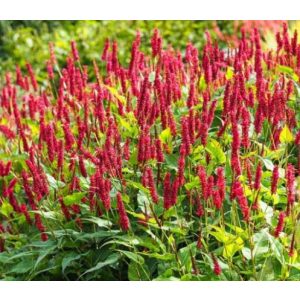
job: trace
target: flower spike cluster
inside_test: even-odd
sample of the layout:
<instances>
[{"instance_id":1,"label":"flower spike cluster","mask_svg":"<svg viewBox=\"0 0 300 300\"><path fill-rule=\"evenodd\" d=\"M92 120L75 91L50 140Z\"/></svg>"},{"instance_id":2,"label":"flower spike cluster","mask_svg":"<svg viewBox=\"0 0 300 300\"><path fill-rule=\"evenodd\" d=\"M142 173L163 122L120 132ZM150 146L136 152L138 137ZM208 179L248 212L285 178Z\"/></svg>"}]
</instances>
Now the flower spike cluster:
<instances>
[{"instance_id":1,"label":"flower spike cluster","mask_svg":"<svg viewBox=\"0 0 300 300\"><path fill-rule=\"evenodd\" d=\"M205 32L205 43L201 49L189 42L183 52L163 43L163 31L154 30L148 51L144 51L142 33L137 31L126 60L122 59L120 45L116 40L107 39L99 58L89 65L85 65L80 45L72 41L64 63L55 58L55 45L49 44L50 56L40 73L27 61L24 67L17 65L14 73L7 72L1 81L0 98L0 251L10 250L14 237L28 232L44 241L55 239L57 230L72 228L80 233L95 232L95 224L99 224L99 230L126 237L133 235L139 255L148 255L150 250L158 247L153 235L158 232L162 241L168 243L164 250L172 250L183 272L191 260L196 274L198 270L197 261L200 252L212 257L214 275L220 276L228 255L225 250L234 248L224 246L224 251L219 251L222 241L218 234L212 235L212 228L222 230L222 237L228 238L235 234L233 226L250 235L265 229L280 243L284 231L285 244L290 244L290 255L296 250L297 242L292 228L299 208L298 196L300 167L300 123L297 99L300 86L300 46L297 33L291 34L286 23L276 35L277 48L270 51L262 38L260 30L242 31L235 48L225 48ZM181 264L181 246L191 247L187 263ZM264 212L262 207L274 210L271 219L261 217ZM242 245L251 249L252 237L247 240L241 235ZM241 250L237 243L230 264L237 258L236 252ZM140 242L145 234L149 235L145 243ZM153 261L166 253L153 256Z\"/></svg>"}]
</instances>

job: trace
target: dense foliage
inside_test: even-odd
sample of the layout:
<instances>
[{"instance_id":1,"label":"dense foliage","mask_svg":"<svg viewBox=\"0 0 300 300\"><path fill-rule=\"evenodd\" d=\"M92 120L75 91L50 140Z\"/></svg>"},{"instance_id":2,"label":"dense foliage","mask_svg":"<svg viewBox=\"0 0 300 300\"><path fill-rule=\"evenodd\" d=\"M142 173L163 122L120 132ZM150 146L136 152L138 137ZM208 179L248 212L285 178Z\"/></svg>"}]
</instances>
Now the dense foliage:
<instances>
[{"instance_id":1,"label":"dense foliage","mask_svg":"<svg viewBox=\"0 0 300 300\"><path fill-rule=\"evenodd\" d=\"M25 67L26 61L29 60L36 71L44 70L44 63L48 58L48 43L51 42L56 45L56 57L59 63L63 63L68 52L70 43L74 38L77 42L81 57L81 63L85 63L89 64L93 59L98 59L100 50L103 46L107 37L118 40L119 50L118 56L120 61L128 60L131 44L137 30L141 32L143 36L143 50L147 51L149 47L149 42L153 29L157 27L163 32L165 45L172 44L182 50L184 49L186 41L190 40L199 47L203 46L204 38L204 31L213 27L213 21L141 21L10 21L0 21L0 63L1 61L0 70L6 70L14 68L16 61L21 67ZM220 30L228 35L233 32L233 22L228 21L226 22L218 22Z\"/></svg>"},{"instance_id":2,"label":"dense foliage","mask_svg":"<svg viewBox=\"0 0 300 300\"><path fill-rule=\"evenodd\" d=\"M299 170L300 166L300 111L299 106L300 46L297 42L297 31L291 37L285 22L281 31L276 34L277 50L264 49L259 30L243 31L236 47L224 49L207 33L202 52L191 43L187 44L184 54L170 46L164 47L159 31L154 29L149 48L142 52L141 34L137 32L129 51L121 54L125 61L120 60L117 40L106 39L100 62L96 59L90 62L81 60L76 42L72 41L64 62L56 57L56 50L52 43L45 71L41 65L39 73L28 61L22 69L17 65L15 73L7 72L1 88L0 114L0 278L6 280L300 280Z\"/></svg>"},{"instance_id":3,"label":"dense foliage","mask_svg":"<svg viewBox=\"0 0 300 300\"><path fill-rule=\"evenodd\" d=\"M167 46L170 44L183 51L187 42L190 41L199 49L203 46L205 38L204 34L205 30L210 30L213 37L218 37L219 44L225 47L229 41L235 43L237 38L240 34L239 30L243 25L248 32L254 26L268 30L276 30L282 22L270 21L175 21L170 20L166 21L145 21L141 20L129 21L92 21L83 20L79 21L0 21L0 71L13 70L17 62L23 68L28 59L37 72L44 69L44 64L48 57L48 43L51 42L55 44L56 48L56 58L59 63L63 64L66 56L69 50L69 45L72 40L76 40L81 58L81 63L89 64L94 59L99 59L99 51L104 45L106 38L117 39L119 47L118 57L120 61L128 63L131 44L137 30L141 31L142 37L142 50L148 52L150 45L151 32L158 27L163 35L164 45Z\"/></svg>"}]
</instances>

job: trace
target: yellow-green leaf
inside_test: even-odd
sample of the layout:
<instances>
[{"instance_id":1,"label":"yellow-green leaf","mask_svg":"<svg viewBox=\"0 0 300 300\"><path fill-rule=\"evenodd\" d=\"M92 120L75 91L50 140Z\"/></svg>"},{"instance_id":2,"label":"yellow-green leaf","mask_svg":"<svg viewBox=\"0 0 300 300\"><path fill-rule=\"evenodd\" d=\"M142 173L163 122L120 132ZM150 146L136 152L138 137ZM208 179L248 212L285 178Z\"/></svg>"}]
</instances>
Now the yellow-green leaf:
<instances>
[{"instance_id":1,"label":"yellow-green leaf","mask_svg":"<svg viewBox=\"0 0 300 300\"><path fill-rule=\"evenodd\" d=\"M118 92L115 88L105 85L105 87L109 90L111 94L115 97L124 105L126 104L126 98L118 93Z\"/></svg>"},{"instance_id":2,"label":"yellow-green leaf","mask_svg":"<svg viewBox=\"0 0 300 300\"><path fill-rule=\"evenodd\" d=\"M171 131L169 127L167 128L161 132L161 135L160 133L159 137L162 142L167 144L171 138Z\"/></svg>"},{"instance_id":3,"label":"yellow-green leaf","mask_svg":"<svg viewBox=\"0 0 300 300\"><path fill-rule=\"evenodd\" d=\"M234 71L233 73L233 68L232 67L228 67L226 73L225 77L226 77L227 80L229 80L233 77Z\"/></svg>"},{"instance_id":4,"label":"yellow-green leaf","mask_svg":"<svg viewBox=\"0 0 300 300\"><path fill-rule=\"evenodd\" d=\"M239 237L235 237L235 238L231 240L233 241L224 245L223 255L225 258L229 258L233 257L233 256L236 252L240 250L244 247L244 243L242 239Z\"/></svg>"},{"instance_id":5,"label":"yellow-green leaf","mask_svg":"<svg viewBox=\"0 0 300 300\"><path fill-rule=\"evenodd\" d=\"M293 80L297 82L299 81L299 77L298 76L294 71L292 68L282 65L278 65L278 70L283 73L288 74Z\"/></svg>"},{"instance_id":6,"label":"yellow-green leaf","mask_svg":"<svg viewBox=\"0 0 300 300\"><path fill-rule=\"evenodd\" d=\"M281 143L289 143L293 141L294 139L294 138L290 130L287 125L285 125L280 134L279 138Z\"/></svg>"},{"instance_id":7,"label":"yellow-green leaf","mask_svg":"<svg viewBox=\"0 0 300 300\"><path fill-rule=\"evenodd\" d=\"M68 205L79 204L81 200L86 194L86 192L76 192L78 193L74 193L70 195L65 196L63 199L64 204L68 206Z\"/></svg>"},{"instance_id":8,"label":"yellow-green leaf","mask_svg":"<svg viewBox=\"0 0 300 300\"><path fill-rule=\"evenodd\" d=\"M210 231L209 234L215 237L218 241L223 243L224 244L223 255L227 259L232 257L236 252L240 250L244 247L244 243L243 239L239 236L230 233L225 231L224 229L216 226L212 226L212 228L216 230L214 231Z\"/></svg>"},{"instance_id":9,"label":"yellow-green leaf","mask_svg":"<svg viewBox=\"0 0 300 300\"><path fill-rule=\"evenodd\" d=\"M207 144L206 149L211 155L212 153L213 158L215 159L216 163L220 164L224 164L226 161L226 156L222 148L217 140L211 139L209 143Z\"/></svg>"},{"instance_id":10,"label":"yellow-green leaf","mask_svg":"<svg viewBox=\"0 0 300 300\"><path fill-rule=\"evenodd\" d=\"M13 208L7 201L3 201L2 205L0 207L0 214L1 214L8 218L11 212L13 212Z\"/></svg>"}]
</instances>

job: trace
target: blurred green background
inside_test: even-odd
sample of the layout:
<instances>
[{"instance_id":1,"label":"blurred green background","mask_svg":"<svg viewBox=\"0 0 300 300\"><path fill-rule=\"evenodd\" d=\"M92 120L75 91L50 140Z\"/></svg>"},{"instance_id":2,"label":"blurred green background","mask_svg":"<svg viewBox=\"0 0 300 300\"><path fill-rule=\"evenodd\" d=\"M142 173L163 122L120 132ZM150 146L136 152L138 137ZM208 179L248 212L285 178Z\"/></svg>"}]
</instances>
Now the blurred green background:
<instances>
[{"instance_id":1,"label":"blurred green background","mask_svg":"<svg viewBox=\"0 0 300 300\"><path fill-rule=\"evenodd\" d=\"M134 38L137 30L140 30L142 34L142 46L149 51L150 39L152 32L155 27L159 28L164 39L164 45L172 44L177 48L183 49L188 41L192 41L197 46L201 47L204 39L204 30L213 28L213 21L0 21L0 70L13 69L16 63L23 67L27 59L31 62L35 68L45 68L40 64L47 60L49 56L48 45L50 41L55 44L58 60L63 59L70 49L70 42L72 39L76 40L83 63L87 63L94 59L99 59L101 54L104 42L107 37L118 40L121 61L129 58L130 54L131 42ZM233 21L217 21L215 22L223 32L230 34L233 28Z\"/></svg>"},{"instance_id":2,"label":"blurred green background","mask_svg":"<svg viewBox=\"0 0 300 300\"><path fill-rule=\"evenodd\" d=\"M122 62L128 61L130 54L131 43L135 36L137 29L142 33L142 48L146 51L150 51L150 39L153 29L157 27L160 31L164 41L164 46L171 44L178 49L183 50L188 41L192 41L200 50L204 40L204 34L205 30L209 30L213 37L218 37L218 39L224 47L231 41L235 40L239 34L240 27L245 25L250 28L253 21L178 21L174 20L162 21L145 21L140 20L136 21L0 21L0 71L2 74L4 70L14 70L16 63L24 69L25 61L30 61L37 72L42 69L45 70L45 63L49 56L48 44L51 40L55 45L57 60L62 63L65 59L66 54L70 51L70 41L74 39L77 43L81 58L83 64L90 64L93 59L99 60L103 47L104 42L106 38L115 39L118 41L119 49L119 57ZM278 25L278 21L257 21L259 28L270 27L273 23Z\"/></svg>"}]
</instances>

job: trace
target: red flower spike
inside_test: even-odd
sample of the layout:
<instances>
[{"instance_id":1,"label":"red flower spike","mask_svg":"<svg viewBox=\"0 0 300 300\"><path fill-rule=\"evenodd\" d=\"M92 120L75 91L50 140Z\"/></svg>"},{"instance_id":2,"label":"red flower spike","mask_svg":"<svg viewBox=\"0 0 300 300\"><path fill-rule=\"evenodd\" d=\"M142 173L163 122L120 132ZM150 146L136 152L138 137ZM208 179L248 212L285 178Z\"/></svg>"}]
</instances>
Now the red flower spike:
<instances>
[{"instance_id":1,"label":"red flower spike","mask_svg":"<svg viewBox=\"0 0 300 300\"><path fill-rule=\"evenodd\" d=\"M217 210L220 210L222 206L222 201L220 197L220 195L218 191L213 191L213 196L212 194L213 200L213 202Z\"/></svg>"},{"instance_id":2,"label":"red flower spike","mask_svg":"<svg viewBox=\"0 0 300 300\"><path fill-rule=\"evenodd\" d=\"M34 91L37 91L38 89L38 83L37 83L35 75L32 68L31 64L27 63L26 62L26 67L28 71L30 77L31 83L34 89Z\"/></svg>"},{"instance_id":3,"label":"red flower spike","mask_svg":"<svg viewBox=\"0 0 300 300\"><path fill-rule=\"evenodd\" d=\"M240 182L239 181L235 181L233 184L232 189L232 197L237 199L243 216L243 219L247 222L249 221L250 215L250 211L246 197L245 197L243 188Z\"/></svg>"},{"instance_id":4,"label":"red flower spike","mask_svg":"<svg viewBox=\"0 0 300 300\"><path fill-rule=\"evenodd\" d=\"M277 165L276 165L273 170L272 174L271 185L271 193L274 194L275 194L277 190L277 186L279 177L279 170Z\"/></svg>"},{"instance_id":5,"label":"red flower spike","mask_svg":"<svg viewBox=\"0 0 300 300\"><path fill-rule=\"evenodd\" d=\"M274 236L277 238L278 238L284 227L284 222L285 214L284 212L280 212L278 219L278 222L276 228L274 232Z\"/></svg>"},{"instance_id":6,"label":"red flower spike","mask_svg":"<svg viewBox=\"0 0 300 300\"><path fill-rule=\"evenodd\" d=\"M156 151L156 158L159 163L165 162L164 161L164 156L163 154L162 147L160 139L156 139L155 141Z\"/></svg>"},{"instance_id":7,"label":"red flower spike","mask_svg":"<svg viewBox=\"0 0 300 300\"><path fill-rule=\"evenodd\" d=\"M6 126L4 125L0 125L0 132L3 133L3 134L6 138L10 140L14 139L16 135L15 134L15 133Z\"/></svg>"},{"instance_id":8,"label":"red flower spike","mask_svg":"<svg viewBox=\"0 0 300 300\"><path fill-rule=\"evenodd\" d=\"M164 179L163 196L164 203L164 207L165 209L169 209L171 206L171 181L170 183L171 178L171 174L168 172L167 172Z\"/></svg>"},{"instance_id":9,"label":"red flower spike","mask_svg":"<svg viewBox=\"0 0 300 300\"><path fill-rule=\"evenodd\" d=\"M87 172L85 166L83 157L80 155L79 158L79 168L82 176L86 178L87 176Z\"/></svg>"},{"instance_id":10,"label":"red flower spike","mask_svg":"<svg viewBox=\"0 0 300 300\"><path fill-rule=\"evenodd\" d=\"M203 166L199 166L198 169L198 175L201 185L202 191L202 195L205 200L207 200L208 196L207 185L207 181L205 169Z\"/></svg>"},{"instance_id":11,"label":"red flower spike","mask_svg":"<svg viewBox=\"0 0 300 300\"><path fill-rule=\"evenodd\" d=\"M49 80L53 80L54 78L54 73L52 64L50 60L46 62L48 63L47 64L46 66Z\"/></svg>"},{"instance_id":12,"label":"red flower spike","mask_svg":"<svg viewBox=\"0 0 300 300\"><path fill-rule=\"evenodd\" d=\"M121 225L122 230L127 231L129 230L130 224L129 219L126 212L123 201L122 202L122 197L120 193L118 191L117 196L117 207L119 215L120 227Z\"/></svg>"},{"instance_id":13,"label":"red flower spike","mask_svg":"<svg viewBox=\"0 0 300 300\"><path fill-rule=\"evenodd\" d=\"M259 190L260 188L261 183L262 171L262 166L260 162L259 162L258 166L257 166L255 179L254 188L255 190Z\"/></svg>"},{"instance_id":14,"label":"red flower spike","mask_svg":"<svg viewBox=\"0 0 300 300\"><path fill-rule=\"evenodd\" d=\"M221 275L222 271L222 270L217 259L217 257L216 259L214 255L213 257L213 262L214 268L213 270L216 276L217 274L217 276Z\"/></svg>"},{"instance_id":15,"label":"red flower spike","mask_svg":"<svg viewBox=\"0 0 300 300\"><path fill-rule=\"evenodd\" d=\"M109 39L106 39L105 42L104 47L101 58L104 62L105 61L108 59L108 51L110 46L110 42Z\"/></svg>"},{"instance_id":16,"label":"red flower spike","mask_svg":"<svg viewBox=\"0 0 300 300\"><path fill-rule=\"evenodd\" d=\"M153 173L152 169L148 167L146 170L147 174L148 182L147 187L149 188L150 192L153 202L157 204L159 199L158 198L158 197L154 180Z\"/></svg>"},{"instance_id":17,"label":"red flower spike","mask_svg":"<svg viewBox=\"0 0 300 300\"><path fill-rule=\"evenodd\" d=\"M45 242L48 240L48 235L44 232L42 232L41 235L41 240Z\"/></svg>"},{"instance_id":18,"label":"red flower spike","mask_svg":"<svg viewBox=\"0 0 300 300\"><path fill-rule=\"evenodd\" d=\"M74 61L79 61L79 56L76 43L75 41L71 41L72 54L73 56Z\"/></svg>"},{"instance_id":19,"label":"red flower spike","mask_svg":"<svg viewBox=\"0 0 300 300\"><path fill-rule=\"evenodd\" d=\"M225 197L226 189L226 183L224 175L224 168L220 167L217 170L217 186L221 201L224 201Z\"/></svg>"}]
</instances>

